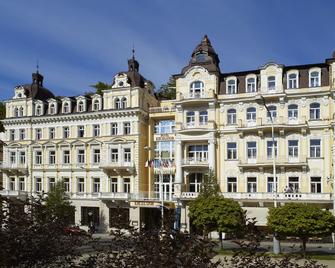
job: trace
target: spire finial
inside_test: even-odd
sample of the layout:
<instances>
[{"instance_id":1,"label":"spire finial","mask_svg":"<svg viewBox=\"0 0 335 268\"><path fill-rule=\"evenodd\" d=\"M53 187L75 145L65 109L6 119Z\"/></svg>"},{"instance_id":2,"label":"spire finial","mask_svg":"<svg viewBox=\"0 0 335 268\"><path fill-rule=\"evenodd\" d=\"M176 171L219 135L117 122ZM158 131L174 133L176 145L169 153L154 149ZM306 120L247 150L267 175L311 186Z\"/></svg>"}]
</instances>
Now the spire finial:
<instances>
[{"instance_id":1,"label":"spire finial","mask_svg":"<svg viewBox=\"0 0 335 268\"><path fill-rule=\"evenodd\" d=\"M135 50L134 45L133 43L132 50L132 59L135 59Z\"/></svg>"},{"instance_id":2,"label":"spire finial","mask_svg":"<svg viewBox=\"0 0 335 268\"><path fill-rule=\"evenodd\" d=\"M39 71L39 61L37 58L36 65L36 72L38 75Z\"/></svg>"}]
</instances>

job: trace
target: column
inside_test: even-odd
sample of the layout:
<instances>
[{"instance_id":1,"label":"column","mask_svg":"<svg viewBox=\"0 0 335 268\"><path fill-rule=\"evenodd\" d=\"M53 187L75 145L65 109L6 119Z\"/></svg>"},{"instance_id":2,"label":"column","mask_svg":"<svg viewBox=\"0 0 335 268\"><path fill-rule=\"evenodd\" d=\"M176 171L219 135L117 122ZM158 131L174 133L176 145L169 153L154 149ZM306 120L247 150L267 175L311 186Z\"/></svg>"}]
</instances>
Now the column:
<instances>
[{"instance_id":1,"label":"column","mask_svg":"<svg viewBox=\"0 0 335 268\"><path fill-rule=\"evenodd\" d=\"M209 146L208 151L208 157L209 169L213 171L214 171L215 167L215 141L213 140L209 140L208 143Z\"/></svg>"},{"instance_id":2,"label":"column","mask_svg":"<svg viewBox=\"0 0 335 268\"><path fill-rule=\"evenodd\" d=\"M175 183L175 187L174 192L175 190L175 194L178 198L181 194L181 186L183 182L182 173L182 143L179 139L177 142L176 140L176 152L175 156L176 170Z\"/></svg>"}]
</instances>

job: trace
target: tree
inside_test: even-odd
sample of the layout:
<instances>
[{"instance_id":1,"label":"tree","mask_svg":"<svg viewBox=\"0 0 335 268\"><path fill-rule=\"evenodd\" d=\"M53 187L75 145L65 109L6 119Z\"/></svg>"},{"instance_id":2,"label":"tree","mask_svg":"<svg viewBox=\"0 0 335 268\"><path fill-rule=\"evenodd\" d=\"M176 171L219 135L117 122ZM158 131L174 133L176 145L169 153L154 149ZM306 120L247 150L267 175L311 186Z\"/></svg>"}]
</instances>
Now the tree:
<instances>
[{"instance_id":1,"label":"tree","mask_svg":"<svg viewBox=\"0 0 335 268\"><path fill-rule=\"evenodd\" d=\"M4 103L2 102L0 102L0 128L0 132L4 132L5 130L2 122L1 121L3 119L5 119L6 115L6 108Z\"/></svg>"},{"instance_id":2,"label":"tree","mask_svg":"<svg viewBox=\"0 0 335 268\"><path fill-rule=\"evenodd\" d=\"M268 217L267 219L269 228L273 231L277 233L282 236L290 236L290 235L299 237L301 239L303 252L305 252L306 248L306 243L310 237L317 236L326 236L331 234L335 229L335 218L331 212L321 209L316 206L310 204L292 203L288 203L283 206L276 208L271 208L269 211Z\"/></svg>"},{"instance_id":3,"label":"tree","mask_svg":"<svg viewBox=\"0 0 335 268\"><path fill-rule=\"evenodd\" d=\"M102 91L104 90L111 89L111 85L110 85L107 83L99 81L100 82L98 82L95 84L90 86L96 89L96 93L101 95L103 94Z\"/></svg>"},{"instance_id":4,"label":"tree","mask_svg":"<svg viewBox=\"0 0 335 268\"><path fill-rule=\"evenodd\" d=\"M166 99L169 100L176 99L176 81L174 77L172 76L171 76L166 84L163 84L161 85L159 90L156 95L157 95L158 99L162 99L162 100Z\"/></svg>"}]
</instances>

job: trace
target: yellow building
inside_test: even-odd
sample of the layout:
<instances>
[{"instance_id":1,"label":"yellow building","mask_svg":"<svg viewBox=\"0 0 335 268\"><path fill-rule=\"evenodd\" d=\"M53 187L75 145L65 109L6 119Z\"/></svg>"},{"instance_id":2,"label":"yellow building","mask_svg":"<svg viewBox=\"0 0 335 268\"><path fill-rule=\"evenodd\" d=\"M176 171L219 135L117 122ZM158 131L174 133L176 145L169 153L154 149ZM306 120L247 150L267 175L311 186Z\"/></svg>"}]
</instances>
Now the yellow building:
<instances>
[{"instance_id":1,"label":"yellow building","mask_svg":"<svg viewBox=\"0 0 335 268\"><path fill-rule=\"evenodd\" d=\"M214 170L224 196L237 200L248 211L248 215L257 217L258 225L265 225L268 207L287 202L312 202L329 209L333 208L333 191L335 150L333 149L334 127L335 54L323 63L293 66L268 63L258 69L231 73L221 73L218 56L206 35L192 53L189 63L174 78L176 82L176 98L172 100L158 100L154 94L152 84L140 75L138 62L133 58L128 61L128 71L115 74L111 89L104 91L102 95L96 94L57 98L43 86L43 77L38 72L34 74L32 84L15 87L14 97L6 102L4 161L0 169L4 172L4 189L0 194L23 198L29 194L49 190L57 180L63 180L76 208L75 224L87 225L87 216L90 211L94 213L95 222L102 231L113 226L113 216L117 207L122 208L131 225L149 228L160 223L159 209L162 201L167 206L181 208L180 225L182 229L191 229L187 206L188 202L196 197L205 174L210 170Z\"/></svg>"}]
</instances>

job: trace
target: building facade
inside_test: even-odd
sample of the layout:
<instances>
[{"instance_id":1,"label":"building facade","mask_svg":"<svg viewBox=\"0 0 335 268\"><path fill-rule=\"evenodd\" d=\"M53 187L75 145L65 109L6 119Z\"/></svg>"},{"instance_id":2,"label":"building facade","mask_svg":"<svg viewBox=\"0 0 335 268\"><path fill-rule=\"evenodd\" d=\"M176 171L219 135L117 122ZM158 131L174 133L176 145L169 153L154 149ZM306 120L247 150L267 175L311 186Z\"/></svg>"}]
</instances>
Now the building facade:
<instances>
[{"instance_id":1,"label":"building facade","mask_svg":"<svg viewBox=\"0 0 335 268\"><path fill-rule=\"evenodd\" d=\"M189 63L174 78L176 82L176 98L172 100L158 100L154 94L152 84L140 75L138 62L133 58L128 61L128 71L115 74L111 89L103 91L102 95L94 94L72 97L55 97L52 92L43 87L43 78L38 72L34 74L32 84L15 87L14 98L6 102L4 161L1 168L4 174L4 189L1 193L9 196L24 198L29 194L48 191L59 180L63 180L76 210L75 224L86 225L88 212L93 211L96 225L103 231L113 226L113 218L117 208L122 210L132 226L149 227L159 223L161 201L167 207L177 209L182 229L191 229L188 213L188 202L197 196L204 177L211 169L215 174L223 195L236 200L247 210L249 216L257 218L259 225L266 225L267 208L287 202L308 202L317 204L326 209L333 209L333 191L335 150L334 145L335 53L323 63L292 66L286 66L271 62L258 69L231 73L222 73L219 66L220 60L206 35L192 53Z\"/></svg>"}]
</instances>

